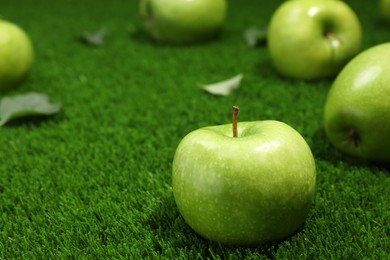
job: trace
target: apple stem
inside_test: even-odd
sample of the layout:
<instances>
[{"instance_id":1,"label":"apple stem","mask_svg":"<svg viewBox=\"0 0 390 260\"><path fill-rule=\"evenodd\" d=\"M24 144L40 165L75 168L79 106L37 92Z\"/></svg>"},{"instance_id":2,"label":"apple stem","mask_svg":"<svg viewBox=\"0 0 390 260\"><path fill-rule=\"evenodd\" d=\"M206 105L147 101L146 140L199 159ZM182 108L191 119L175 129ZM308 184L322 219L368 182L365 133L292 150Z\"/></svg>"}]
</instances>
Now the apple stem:
<instances>
[{"instance_id":1,"label":"apple stem","mask_svg":"<svg viewBox=\"0 0 390 260\"><path fill-rule=\"evenodd\" d=\"M234 138L238 137L238 126L237 128L238 120L238 114L239 110L238 106L233 106L232 124L233 128L233 136Z\"/></svg>"}]
</instances>

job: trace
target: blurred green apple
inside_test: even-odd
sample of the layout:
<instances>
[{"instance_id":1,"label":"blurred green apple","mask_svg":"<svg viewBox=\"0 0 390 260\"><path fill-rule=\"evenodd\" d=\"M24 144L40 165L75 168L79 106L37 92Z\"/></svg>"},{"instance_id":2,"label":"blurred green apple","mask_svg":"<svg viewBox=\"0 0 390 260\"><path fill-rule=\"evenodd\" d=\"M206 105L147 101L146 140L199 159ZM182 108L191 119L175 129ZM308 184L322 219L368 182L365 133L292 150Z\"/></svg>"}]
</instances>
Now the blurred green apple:
<instances>
[{"instance_id":1,"label":"blurred green apple","mask_svg":"<svg viewBox=\"0 0 390 260\"><path fill-rule=\"evenodd\" d=\"M382 13L383 18L388 22L390 23L390 0L380 0L380 9Z\"/></svg>"},{"instance_id":2,"label":"blurred green apple","mask_svg":"<svg viewBox=\"0 0 390 260\"><path fill-rule=\"evenodd\" d=\"M334 76L342 69L345 64L359 52L361 43L361 27L358 18L351 8L344 1L334 0L291 0L283 3L276 11L273 15L270 24L268 35L268 43L270 55L276 69L284 76L299 79L311 80Z\"/></svg>"},{"instance_id":3,"label":"blurred green apple","mask_svg":"<svg viewBox=\"0 0 390 260\"><path fill-rule=\"evenodd\" d=\"M348 63L338 76L335 81L329 92L325 106L324 118L325 130L330 141L335 147L348 154L362 159L367 161L382 162L390 162L390 48L390 43L386 43L371 48L361 53Z\"/></svg>"},{"instance_id":4,"label":"blurred green apple","mask_svg":"<svg viewBox=\"0 0 390 260\"><path fill-rule=\"evenodd\" d=\"M313 201L316 177L315 162L310 149L306 142L298 132L281 121L263 121L243 122L238 125L236 139L232 133L232 124L207 127L193 131L183 138L176 151L173 162L172 185L176 203L185 221L199 234L208 239L226 244L237 245L254 245L283 239L291 235L302 227L307 217Z\"/></svg>"},{"instance_id":5,"label":"blurred green apple","mask_svg":"<svg viewBox=\"0 0 390 260\"><path fill-rule=\"evenodd\" d=\"M17 25L5 20L0 20L0 93L11 89L17 86L26 76L30 70L33 60L33 48L30 40L27 34Z\"/></svg>"},{"instance_id":6,"label":"blurred green apple","mask_svg":"<svg viewBox=\"0 0 390 260\"><path fill-rule=\"evenodd\" d=\"M225 20L227 9L227 5L226 0L140 0L140 13L143 20L144 27L147 33L158 42L172 44L189 44L208 40L214 37L221 29Z\"/></svg>"}]
</instances>

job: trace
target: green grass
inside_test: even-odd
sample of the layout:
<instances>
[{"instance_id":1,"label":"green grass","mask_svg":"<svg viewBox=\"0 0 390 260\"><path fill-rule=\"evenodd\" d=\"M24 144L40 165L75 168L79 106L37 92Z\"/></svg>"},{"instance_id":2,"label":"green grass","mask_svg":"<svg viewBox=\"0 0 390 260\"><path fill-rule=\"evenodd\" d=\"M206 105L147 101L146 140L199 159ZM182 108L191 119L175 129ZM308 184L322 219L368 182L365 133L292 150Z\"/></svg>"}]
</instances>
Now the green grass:
<instances>
[{"instance_id":1,"label":"green grass","mask_svg":"<svg viewBox=\"0 0 390 260\"><path fill-rule=\"evenodd\" d=\"M272 13L282 1L230 1L230 11L224 32L218 40L205 44L177 47L156 45L140 32L136 1L86 1L6 0L0 2L0 15L21 25L34 41L36 60L30 76L21 87L10 94L34 91L46 93L64 106L62 112L54 117L19 121L0 128L0 259L55 259L156 258L279 259L388 259L390 252L390 207L389 202L390 190L389 167L363 164L336 151L327 141L322 124L323 105L332 80L309 82L288 80L279 76L272 67L266 48L248 49L241 35L246 28L255 24L266 25ZM317 189L314 206L303 230L290 238L279 243L252 248L228 247L202 239L187 226L176 208L171 189L171 164L177 144L188 132L203 126L228 123L232 105L240 105L240 121L275 119L289 123L302 134L311 147L317 163ZM364 31L363 49L390 40L390 27L379 22L376 1L347 1L359 15ZM197 85L226 79L239 73L245 73L241 88L228 97L214 97L200 90ZM106 46L99 48L92 48L82 45L76 38L85 31L95 31L103 27L108 30Z\"/></svg>"}]
</instances>

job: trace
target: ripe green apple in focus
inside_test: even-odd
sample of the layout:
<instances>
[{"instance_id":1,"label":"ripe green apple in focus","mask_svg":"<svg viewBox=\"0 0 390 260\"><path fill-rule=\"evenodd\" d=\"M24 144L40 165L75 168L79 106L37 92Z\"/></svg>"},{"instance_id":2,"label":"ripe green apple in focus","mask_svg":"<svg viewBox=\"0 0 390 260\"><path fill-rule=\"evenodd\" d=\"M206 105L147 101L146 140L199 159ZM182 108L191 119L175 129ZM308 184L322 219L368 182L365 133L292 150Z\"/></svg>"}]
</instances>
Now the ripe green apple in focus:
<instances>
[{"instance_id":1,"label":"ripe green apple in focus","mask_svg":"<svg viewBox=\"0 0 390 260\"><path fill-rule=\"evenodd\" d=\"M360 23L355 13L347 4L342 1L336 0L292 0L284 2L276 11L271 18L268 34L268 46L271 59L277 71L284 76L297 79L312 80L335 76L341 70L345 64L359 52L360 48L362 35Z\"/></svg>"},{"instance_id":2,"label":"ripe green apple in focus","mask_svg":"<svg viewBox=\"0 0 390 260\"><path fill-rule=\"evenodd\" d=\"M241 122L237 129L237 137L233 137L231 124L207 127L196 130L188 134L180 143L176 151L173 162L172 184L175 200L179 210L187 224L200 235L207 239L220 242L225 244L250 246L280 240L288 237L302 228L310 210L315 190L316 173L315 164L310 148L298 132L284 123L277 121Z\"/></svg>"},{"instance_id":3,"label":"ripe green apple in focus","mask_svg":"<svg viewBox=\"0 0 390 260\"><path fill-rule=\"evenodd\" d=\"M357 56L347 64L337 77L330 90L325 104L324 117L325 131L330 141L335 147L349 155L368 161L390 163L390 52L390 42L372 47Z\"/></svg>"},{"instance_id":4,"label":"ripe green apple in focus","mask_svg":"<svg viewBox=\"0 0 390 260\"><path fill-rule=\"evenodd\" d=\"M221 29L225 20L227 9L227 5L226 0L140 0L140 12L146 32L155 40L162 43L175 44L189 44L208 40L214 37Z\"/></svg>"},{"instance_id":5,"label":"ripe green apple in focus","mask_svg":"<svg viewBox=\"0 0 390 260\"><path fill-rule=\"evenodd\" d=\"M390 23L390 0L380 0L380 9L382 13L383 18L388 22Z\"/></svg>"},{"instance_id":6,"label":"ripe green apple in focus","mask_svg":"<svg viewBox=\"0 0 390 260\"><path fill-rule=\"evenodd\" d=\"M26 76L30 70L33 60L33 50L31 42L27 34L17 25L8 21L0 20L0 93L11 89L17 86Z\"/></svg>"}]
</instances>

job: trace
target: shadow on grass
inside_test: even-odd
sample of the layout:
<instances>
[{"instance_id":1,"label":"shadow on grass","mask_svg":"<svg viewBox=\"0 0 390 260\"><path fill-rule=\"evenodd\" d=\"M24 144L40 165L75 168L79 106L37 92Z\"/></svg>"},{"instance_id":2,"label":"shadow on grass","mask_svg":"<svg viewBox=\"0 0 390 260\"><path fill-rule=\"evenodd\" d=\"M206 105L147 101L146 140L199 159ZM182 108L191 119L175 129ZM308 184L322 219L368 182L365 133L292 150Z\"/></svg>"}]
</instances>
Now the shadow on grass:
<instances>
[{"instance_id":1,"label":"shadow on grass","mask_svg":"<svg viewBox=\"0 0 390 260\"><path fill-rule=\"evenodd\" d=\"M142 27L143 26L139 26L130 32L130 37L132 41L136 42L141 45L148 45L157 47L176 48L185 48L204 47L205 45L212 44L219 42L222 42L230 35L229 32L223 31L225 32L218 33L213 37L207 40L205 40L193 43L182 44L178 43L179 44L162 43L155 40L149 35L148 35Z\"/></svg>"},{"instance_id":2,"label":"shadow on grass","mask_svg":"<svg viewBox=\"0 0 390 260\"><path fill-rule=\"evenodd\" d=\"M256 62L256 63L253 67L253 73L261 76L266 79L270 81L277 82L283 82L284 86L291 88L304 84L309 85L313 85L313 87L317 88L319 84L327 87L328 89L334 81L336 76L330 76L325 78L308 80L309 79L297 79L282 75L275 67L271 58L266 48L261 46L260 50L264 51L264 55L262 55L262 59Z\"/></svg>"},{"instance_id":3,"label":"shadow on grass","mask_svg":"<svg viewBox=\"0 0 390 260\"><path fill-rule=\"evenodd\" d=\"M140 44L157 45L157 43L148 36L142 28L138 27L131 32L130 33L130 38L135 42L136 42Z\"/></svg>"},{"instance_id":4,"label":"shadow on grass","mask_svg":"<svg viewBox=\"0 0 390 260\"><path fill-rule=\"evenodd\" d=\"M336 165L340 160L344 160L349 158L344 158L344 156L332 146L328 140L324 129L322 128L321 128L317 130L312 138L312 150L314 157L328 162L332 164L332 165Z\"/></svg>"},{"instance_id":5,"label":"shadow on grass","mask_svg":"<svg viewBox=\"0 0 390 260\"><path fill-rule=\"evenodd\" d=\"M50 121L50 123L57 123L63 120L64 118L63 114L60 112L59 114L53 115L33 115L25 117L17 118L14 119L8 122L3 126L1 127L27 127L25 126L34 127L38 127Z\"/></svg>"},{"instance_id":6,"label":"shadow on grass","mask_svg":"<svg viewBox=\"0 0 390 260\"><path fill-rule=\"evenodd\" d=\"M382 17L378 17L373 21L377 29L378 28L379 28L387 31L389 27L390 23L383 18Z\"/></svg>"},{"instance_id":7,"label":"shadow on grass","mask_svg":"<svg viewBox=\"0 0 390 260\"><path fill-rule=\"evenodd\" d=\"M239 246L224 245L217 242L207 240L193 231L185 222L177 208L172 194L161 200L147 220L145 224L149 227L154 236L152 238L155 252L162 256L176 257L183 254L189 257L195 257L212 258L219 257L222 259L229 258L230 255L238 256L243 259L249 255L257 255L265 257L268 259L274 259L280 245L285 242L289 243L297 233L301 232L304 227L288 238L282 241L256 246L249 247Z\"/></svg>"},{"instance_id":8,"label":"shadow on grass","mask_svg":"<svg viewBox=\"0 0 390 260\"><path fill-rule=\"evenodd\" d=\"M390 164L365 162L356 158L355 158L343 153L332 146L326 135L324 128L321 128L317 130L312 138L312 150L314 157L324 161L326 161L335 166L336 166L341 162L347 163L348 165L356 167L362 167L374 169L383 169L386 171L390 171Z\"/></svg>"}]
</instances>

